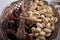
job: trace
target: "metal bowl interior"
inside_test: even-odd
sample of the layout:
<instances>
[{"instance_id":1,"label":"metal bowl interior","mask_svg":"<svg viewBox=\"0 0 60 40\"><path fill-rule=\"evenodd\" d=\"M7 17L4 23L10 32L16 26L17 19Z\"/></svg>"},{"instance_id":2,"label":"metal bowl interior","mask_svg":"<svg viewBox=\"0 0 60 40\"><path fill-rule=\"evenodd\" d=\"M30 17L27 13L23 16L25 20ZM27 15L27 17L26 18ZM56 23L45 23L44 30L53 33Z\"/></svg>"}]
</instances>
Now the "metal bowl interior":
<instances>
[{"instance_id":1,"label":"metal bowl interior","mask_svg":"<svg viewBox=\"0 0 60 40\"><path fill-rule=\"evenodd\" d=\"M54 16L58 18L58 22L56 23L54 32L52 32L51 36L46 38L48 40L52 40L56 38L58 34L59 30L60 20L59 22L60 18L59 20L59 14L55 8L51 5L50 6L52 7L55 14ZM32 40L33 40L33 39L32 38Z\"/></svg>"}]
</instances>

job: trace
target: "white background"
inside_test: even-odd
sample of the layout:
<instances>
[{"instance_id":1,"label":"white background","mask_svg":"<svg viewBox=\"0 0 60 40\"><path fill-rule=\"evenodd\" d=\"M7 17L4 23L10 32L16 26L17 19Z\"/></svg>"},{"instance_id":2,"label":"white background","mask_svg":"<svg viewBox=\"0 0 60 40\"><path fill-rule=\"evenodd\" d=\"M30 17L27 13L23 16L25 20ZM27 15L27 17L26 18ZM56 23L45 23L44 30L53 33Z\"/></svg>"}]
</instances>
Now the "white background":
<instances>
[{"instance_id":1,"label":"white background","mask_svg":"<svg viewBox=\"0 0 60 40\"><path fill-rule=\"evenodd\" d=\"M2 11L2 10L12 2L17 0L0 0L0 15Z\"/></svg>"}]
</instances>

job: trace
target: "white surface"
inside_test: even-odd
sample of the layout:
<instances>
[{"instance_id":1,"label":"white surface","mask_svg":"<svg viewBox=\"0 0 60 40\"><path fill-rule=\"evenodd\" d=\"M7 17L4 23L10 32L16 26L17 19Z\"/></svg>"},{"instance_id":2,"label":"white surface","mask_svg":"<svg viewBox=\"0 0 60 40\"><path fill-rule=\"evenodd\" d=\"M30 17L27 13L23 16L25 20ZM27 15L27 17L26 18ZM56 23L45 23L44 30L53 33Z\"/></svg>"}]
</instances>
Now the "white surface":
<instances>
[{"instance_id":1,"label":"white surface","mask_svg":"<svg viewBox=\"0 0 60 40\"><path fill-rule=\"evenodd\" d=\"M60 0L54 0L52 1L59 2L60 2Z\"/></svg>"},{"instance_id":2,"label":"white surface","mask_svg":"<svg viewBox=\"0 0 60 40\"><path fill-rule=\"evenodd\" d=\"M55 5L55 8L59 8L60 6L60 5Z\"/></svg>"},{"instance_id":3,"label":"white surface","mask_svg":"<svg viewBox=\"0 0 60 40\"><path fill-rule=\"evenodd\" d=\"M52 0L45 0L50 4Z\"/></svg>"},{"instance_id":4,"label":"white surface","mask_svg":"<svg viewBox=\"0 0 60 40\"><path fill-rule=\"evenodd\" d=\"M12 2L17 0L0 0L0 15L2 11L2 10Z\"/></svg>"}]
</instances>

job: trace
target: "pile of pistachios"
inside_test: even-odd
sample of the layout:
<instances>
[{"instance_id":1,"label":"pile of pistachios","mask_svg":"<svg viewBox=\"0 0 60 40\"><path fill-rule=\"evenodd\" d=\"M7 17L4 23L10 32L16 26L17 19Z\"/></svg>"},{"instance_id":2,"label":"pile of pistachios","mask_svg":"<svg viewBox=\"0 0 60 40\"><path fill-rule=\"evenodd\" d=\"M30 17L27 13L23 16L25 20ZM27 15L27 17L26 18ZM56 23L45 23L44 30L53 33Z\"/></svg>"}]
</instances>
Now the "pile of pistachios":
<instances>
[{"instance_id":1,"label":"pile of pistachios","mask_svg":"<svg viewBox=\"0 0 60 40\"><path fill-rule=\"evenodd\" d=\"M58 18L54 16L54 10L53 12L52 7L45 4L44 3L43 1L35 0L32 4L30 8L29 7L29 11L27 11L28 15L29 15L28 19L30 20L32 24L36 24L36 25L31 27L31 31L33 32L28 35L35 37L35 40L46 40L46 36L47 37L51 36L52 33L55 29L55 24L57 23L58 19ZM35 28L35 26L36 26L36 27Z\"/></svg>"}]
</instances>

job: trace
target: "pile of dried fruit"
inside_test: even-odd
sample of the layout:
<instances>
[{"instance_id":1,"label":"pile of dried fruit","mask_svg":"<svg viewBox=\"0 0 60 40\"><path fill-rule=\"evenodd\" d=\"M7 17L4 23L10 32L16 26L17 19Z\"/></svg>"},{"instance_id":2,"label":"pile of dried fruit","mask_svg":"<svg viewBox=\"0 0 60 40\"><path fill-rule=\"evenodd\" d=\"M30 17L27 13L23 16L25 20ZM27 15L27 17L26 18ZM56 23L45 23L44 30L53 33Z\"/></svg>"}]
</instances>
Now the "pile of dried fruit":
<instances>
[{"instance_id":1,"label":"pile of dried fruit","mask_svg":"<svg viewBox=\"0 0 60 40\"><path fill-rule=\"evenodd\" d=\"M46 36L47 37L51 36L52 33L55 29L55 24L57 23L58 19L58 18L54 16L54 10L53 12L52 7L45 4L43 3L45 2L41 1L35 0L32 4L30 8L29 7L29 11L27 11L27 12L29 16L27 19L30 20L31 23L29 24L25 24L29 26L27 27L31 26L30 29L32 32L28 34L31 36L36 38L34 39L36 40L46 40ZM29 22L28 21L28 23L29 23ZM33 26L32 27L32 25L33 25Z\"/></svg>"}]
</instances>

